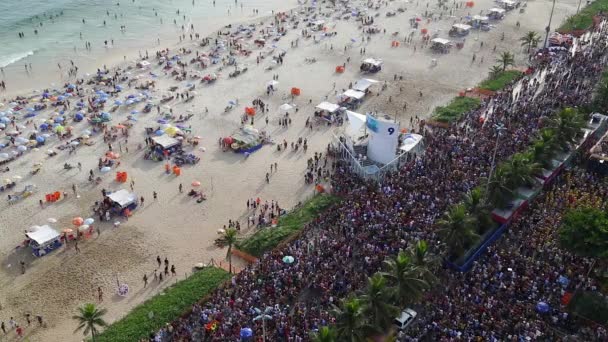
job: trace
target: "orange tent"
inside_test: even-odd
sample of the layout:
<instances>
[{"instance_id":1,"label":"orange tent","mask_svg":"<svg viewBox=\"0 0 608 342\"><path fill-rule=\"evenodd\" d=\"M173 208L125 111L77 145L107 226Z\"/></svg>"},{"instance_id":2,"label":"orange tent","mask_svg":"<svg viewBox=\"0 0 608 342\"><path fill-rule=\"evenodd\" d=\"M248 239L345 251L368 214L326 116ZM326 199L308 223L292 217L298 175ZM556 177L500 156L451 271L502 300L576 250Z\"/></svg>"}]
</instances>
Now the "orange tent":
<instances>
[{"instance_id":1,"label":"orange tent","mask_svg":"<svg viewBox=\"0 0 608 342\"><path fill-rule=\"evenodd\" d=\"M302 93L301 92L300 88L293 87L292 89L291 87L291 95L298 96Z\"/></svg>"},{"instance_id":2,"label":"orange tent","mask_svg":"<svg viewBox=\"0 0 608 342\"><path fill-rule=\"evenodd\" d=\"M338 66L335 68L335 72L338 73L343 73L345 70L346 69L342 66Z\"/></svg>"},{"instance_id":3,"label":"orange tent","mask_svg":"<svg viewBox=\"0 0 608 342\"><path fill-rule=\"evenodd\" d=\"M255 108L251 107L245 107L245 113L250 116L253 116L257 113L256 112Z\"/></svg>"}]
</instances>

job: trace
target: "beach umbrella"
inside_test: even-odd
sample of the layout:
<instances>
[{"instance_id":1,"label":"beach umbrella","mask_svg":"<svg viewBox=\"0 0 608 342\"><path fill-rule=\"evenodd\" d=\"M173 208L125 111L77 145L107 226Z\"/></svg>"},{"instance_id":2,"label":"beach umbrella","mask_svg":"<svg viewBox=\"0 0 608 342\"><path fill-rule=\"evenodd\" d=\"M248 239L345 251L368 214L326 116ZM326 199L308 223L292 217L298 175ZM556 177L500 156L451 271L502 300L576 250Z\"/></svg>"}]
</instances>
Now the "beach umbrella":
<instances>
[{"instance_id":1,"label":"beach umbrella","mask_svg":"<svg viewBox=\"0 0 608 342\"><path fill-rule=\"evenodd\" d=\"M84 119L84 116L82 114L78 113L76 114L75 115L75 119L78 121L80 121Z\"/></svg>"},{"instance_id":2,"label":"beach umbrella","mask_svg":"<svg viewBox=\"0 0 608 342\"><path fill-rule=\"evenodd\" d=\"M536 310L540 313L546 313L550 311L550 307L548 303L540 301L536 306Z\"/></svg>"},{"instance_id":3,"label":"beach umbrella","mask_svg":"<svg viewBox=\"0 0 608 342\"><path fill-rule=\"evenodd\" d=\"M283 257L282 261L287 264L290 264L294 262L295 260L293 256L287 256Z\"/></svg>"},{"instance_id":4,"label":"beach umbrella","mask_svg":"<svg viewBox=\"0 0 608 342\"><path fill-rule=\"evenodd\" d=\"M9 158L9 154L7 153L0 153L0 158L4 159Z\"/></svg>"},{"instance_id":5,"label":"beach umbrella","mask_svg":"<svg viewBox=\"0 0 608 342\"><path fill-rule=\"evenodd\" d=\"M250 339L253 335L253 331L251 328L247 327L243 328L242 328L240 332L240 337L243 339Z\"/></svg>"},{"instance_id":6,"label":"beach umbrella","mask_svg":"<svg viewBox=\"0 0 608 342\"><path fill-rule=\"evenodd\" d=\"M62 133L66 130L65 129L63 126L59 125L55 127L55 132L58 133Z\"/></svg>"},{"instance_id":7,"label":"beach umbrella","mask_svg":"<svg viewBox=\"0 0 608 342\"><path fill-rule=\"evenodd\" d=\"M115 100L114 103L115 105L119 106L123 104L123 101L119 100Z\"/></svg>"},{"instance_id":8,"label":"beach umbrella","mask_svg":"<svg viewBox=\"0 0 608 342\"><path fill-rule=\"evenodd\" d=\"M57 219L53 218L49 218L46 220L50 223L56 223L57 221Z\"/></svg>"},{"instance_id":9,"label":"beach umbrella","mask_svg":"<svg viewBox=\"0 0 608 342\"><path fill-rule=\"evenodd\" d=\"M123 90L123 86L121 85L117 85L116 84L115 89L121 91Z\"/></svg>"},{"instance_id":10,"label":"beach umbrella","mask_svg":"<svg viewBox=\"0 0 608 342\"><path fill-rule=\"evenodd\" d=\"M5 123L5 124L10 123L11 120L8 117L4 116L0 118L0 122Z\"/></svg>"},{"instance_id":11,"label":"beach umbrella","mask_svg":"<svg viewBox=\"0 0 608 342\"><path fill-rule=\"evenodd\" d=\"M62 233L67 235L71 235L73 232L73 230L69 228L66 228L62 230Z\"/></svg>"},{"instance_id":12,"label":"beach umbrella","mask_svg":"<svg viewBox=\"0 0 608 342\"><path fill-rule=\"evenodd\" d=\"M118 159L120 158L120 154L110 151L108 151L105 155L107 158L112 159Z\"/></svg>"},{"instance_id":13,"label":"beach umbrella","mask_svg":"<svg viewBox=\"0 0 608 342\"><path fill-rule=\"evenodd\" d=\"M161 130L158 130L154 133L158 136L162 136L165 132Z\"/></svg>"},{"instance_id":14,"label":"beach umbrella","mask_svg":"<svg viewBox=\"0 0 608 342\"><path fill-rule=\"evenodd\" d=\"M132 110L130 113L135 115L136 114L140 113L136 110Z\"/></svg>"},{"instance_id":15,"label":"beach umbrella","mask_svg":"<svg viewBox=\"0 0 608 342\"><path fill-rule=\"evenodd\" d=\"M69 144L73 146L78 146L80 143L77 141L73 141Z\"/></svg>"},{"instance_id":16,"label":"beach umbrella","mask_svg":"<svg viewBox=\"0 0 608 342\"><path fill-rule=\"evenodd\" d=\"M39 143L43 143L45 142L45 138L42 136L38 136L37 138L36 136L36 141Z\"/></svg>"},{"instance_id":17,"label":"beach umbrella","mask_svg":"<svg viewBox=\"0 0 608 342\"><path fill-rule=\"evenodd\" d=\"M89 130L84 130L83 133L85 135L91 135L91 131Z\"/></svg>"},{"instance_id":18,"label":"beach umbrella","mask_svg":"<svg viewBox=\"0 0 608 342\"><path fill-rule=\"evenodd\" d=\"M193 181L192 184L193 187L197 187L201 185L202 184L198 181Z\"/></svg>"},{"instance_id":19,"label":"beach umbrella","mask_svg":"<svg viewBox=\"0 0 608 342\"><path fill-rule=\"evenodd\" d=\"M96 221L92 218L88 218L84 220L84 224L89 225L91 225Z\"/></svg>"},{"instance_id":20,"label":"beach umbrella","mask_svg":"<svg viewBox=\"0 0 608 342\"><path fill-rule=\"evenodd\" d=\"M86 232L90 227L89 225L83 224L79 226L78 229L79 232Z\"/></svg>"},{"instance_id":21,"label":"beach umbrella","mask_svg":"<svg viewBox=\"0 0 608 342\"><path fill-rule=\"evenodd\" d=\"M74 217L72 221L72 224L76 226L80 226L82 225L84 221L82 217Z\"/></svg>"},{"instance_id":22,"label":"beach umbrella","mask_svg":"<svg viewBox=\"0 0 608 342\"><path fill-rule=\"evenodd\" d=\"M76 87L76 85L72 84L68 84L67 88L70 89L75 89Z\"/></svg>"},{"instance_id":23,"label":"beach umbrella","mask_svg":"<svg viewBox=\"0 0 608 342\"><path fill-rule=\"evenodd\" d=\"M16 148L21 152L25 152L27 149L27 147L23 145L21 145Z\"/></svg>"},{"instance_id":24,"label":"beach umbrella","mask_svg":"<svg viewBox=\"0 0 608 342\"><path fill-rule=\"evenodd\" d=\"M104 168L103 166L100 170L100 172L105 173L109 172L111 169L110 167L106 166Z\"/></svg>"}]
</instances>

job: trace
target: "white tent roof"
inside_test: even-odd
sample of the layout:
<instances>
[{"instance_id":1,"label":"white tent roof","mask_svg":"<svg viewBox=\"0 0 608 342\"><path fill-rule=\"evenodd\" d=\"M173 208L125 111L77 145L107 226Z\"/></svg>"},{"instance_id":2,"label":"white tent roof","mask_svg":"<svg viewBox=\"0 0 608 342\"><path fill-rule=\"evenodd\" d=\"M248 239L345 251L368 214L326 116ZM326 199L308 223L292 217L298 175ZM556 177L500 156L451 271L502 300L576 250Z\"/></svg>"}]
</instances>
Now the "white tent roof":
<instances>
[{"instance_id":1,"label":"white tent roof","mask_svg":"<svg viewBox=\"0 0 608 342\"><path fill-rule=\"evenodd\" d=\"M324 25L325 23L325 21L323 20L317 20L311 23L316 26L320 25Z\"/></svg>"},{"instance_id":2,"label":"white tent roof","mask_svg":"<svg viewBox=\"0 0 608 342\"><path fill-rule=\"evenodd\" d=\"M471 29L471 26L469 25L457 23L458 24L454 24L453 27L461 30L465 30L466 31Z\"/></svg>"},{"instance_id":3,"label":"white tent roof","mask_svg":"<svg viewBox=\"0 0 608 342\"><path fill-rule=\"evenodd\" d=\"M111 193L108 197L114 202L118 204L122 207L128 206L129 205L137 200L137 196L134 194L124 189L121 189L121 190Z\"/></svg>"},{"instance_id":4,"label":"white tent roof","mask_svg":"<svg viewBox=\"0 0 608 342\"><path fill-rule=\"evenodd\" d=\"M450 43L450 40L442 38L435 38L431 40L433 41L431 42L443 45L446 45Z\"/></svg>"},{"instance_id":5,"label":"white tent roof","mask_svg":"<svg viewBox=\"0 0 608 342\"><path fill-rule=\"evenodd\" d=\"M364 127L366 121L366 117L365 115L350 111L347 110L346 113L348 118L349 124L346 130L346 134L352 137L358 136L361 132L361 128Z\"/></svg>"},{"instance_id":6,"label":"white tent roof","mask_svg":"<svg viewBox=\"0 0 608 342\"><path fill-rule=\"evenodd\" d=\"M490 19L486 16L474 15L472 19L475 21L487 21Z\"/></svg>"},{"instance_id":7,"label":"white tent roof","mask_svg":"<svg viewBox=\"0 0 608 342\"><path fill-rule=\"evenodd\" d=\"M501 13L505 13L506 11L505 9L499 8L493 8L489 9L489 12Z\"/></svg>"},{"instance_id":8,"label":"white tent roof","mask_svg":"<svg viewBox=\"0 0 608 342\"><path fill-rule=\"evenodd\" d=\"M145 60L144 60L139 63L143 66L149 66L151 63Z\"/></svg>"},{"instance_id":9,"label":"white tent roof","mask_svg":"<svg viewBox=\"0 0 608 342\"><path fill-rule=\"evenodd\" d=\"M57 231L48 225L41 226L37 226L35 231L30 232L26 233L27 237L35 242L39 245L43 245L47 243L57 239L60 235Z\"/></svg>"},{"instance_id":10,"label":"white tent roof","mask_svg":"<svg viewBox=\"0 0 608 342\"><path fill-rule=\"evenodd\" d=\"M327 102L323 101L325 102L322 102L318 105L316 107L317 109L324 110L328 112L332 113L339 109L340 107L339 105Z\"/></svg>"},{"instance_id":11,"label":"white tent roof","mask_svg":"<svg viewBox=\"0 0 608 342\"><path fill-rule=\"evenodd\" d=\"M353 89L359 91L364 91L368 89L371 85L379 82L379 81L371 79L367 79L365 78L357 81L352 88Z\"/></svg>"},{"instance_id":12,"label":"white tent roof","mask_svg":"<svg viewBox=\"0 0 608 342\"><path fill-rule=\"evenodd\" d=\"M415 148L422 140L423 139L422 135L409 133L411 134L406 134L404 135L402 143L399 149L403 151L408 152Z\"/></svg>"},{"instance_id":13,"label":"white tent roof","mask_svg":"<svg viewBox=\"0 0 608 342\"><path fill-rule=\"evenodd\" d=\"M267 82L267 86L272 86L274 87L278 85L279 83L279 82L275 80L270 80L272 81Z\"/></svg>"},{"instance_id":14,"label":"white tent roof","mask_svg":"<svg viewBox=\"0 0 608 342\"><path fill-rule=\"evenodd\" d=\"M179 144L179 140L178 140L167 135L161 135L163 136L158 136L152 137L153 142L160 145L165 149L172 147L178 144Z\"/></svg>"},{"instance_id":15,"label":"white tent roof","mask_svg":"<svg viewBox=\"0 0 608 342\"><path fill-rule=\"evenodd\" d=\"M382 65L382 60L372 58L368 58L364 60L363 59L363 63L370 64L375 66L379 66Z\"/></svg>"},{"instance_id":16,"label":"white tent roof","mask_svg":"<svg viewBox=\"0 0 608 342\"><path fill-rule=\"evenodd\" d=\"M343 96L351 98L354 98L358 100L363 98L365 95L365 93L364 92L352 89L349 89L342 93L342 97Z\"/></svg>"}]
</instances>

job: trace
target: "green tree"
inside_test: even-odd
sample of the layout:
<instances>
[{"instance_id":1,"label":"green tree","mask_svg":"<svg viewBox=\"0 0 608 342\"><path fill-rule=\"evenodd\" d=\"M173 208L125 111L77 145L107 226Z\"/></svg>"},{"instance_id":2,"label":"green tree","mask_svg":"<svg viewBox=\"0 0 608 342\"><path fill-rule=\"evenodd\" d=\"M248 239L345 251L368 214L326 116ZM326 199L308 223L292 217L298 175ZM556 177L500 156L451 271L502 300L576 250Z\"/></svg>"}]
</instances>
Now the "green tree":
<instances>
[{"instance_id":1,"label":"green tree","mask_svg":"<svg viewBox=\"0 0 608 342\"><path fill-rule=\"evenodd\" d=\"M412 259L412 263L416 268L420 279L425 280L429 285L433 284L437 282L437 277L434 275L440 263L438 258L430 253L428 245L425 240L419 240L413 247L410 252Z\"/></svg>"},{"instance_id":2,"label":"green tree","mask_svg":"<svg viewBox=\"0 0 608 342\"><path fill-rule=\"evenodd\" d=\"M608 72L604 71L600 80L596 88L593 99L593 110L595 111L604 112L608 111Z\"/></svg>"},{"instance_id":3,"label":"green tree","mask_svg":"<svg viewBox=\"0 0 608 342\"><path fill-rule=\"evenodd\" d=\"M475 233L475 220L466 210L465 206L462 204L457 204L450 208L437 223L440 229L439 233L443 240L447 245L450 256L462 256L467 248L469 247L479 239L479 235Z\"/></svg>"},{"instance_id":4,"label":"green tree","mask_svg":"<svg viewBox=\"0 0 608 342\"><path fill-rule=\"evenodd\" d=\"M495 65L490 68L490 72L489 73L490 79L494 79L501 75L502 74L504 70L503 69L500 65Z\"/></svg>"},{"instance_id":5,"label":"green tree","mask_svg":"<svg viewBox=\"0 0 608 342\"><path fill-rule=\"evenodd\" d=\"M486 193L483 187L477 187L470 190L465 196L464 205L467 211L475 220L476 230L479 235L483 233L492 226L491 211L486 199L487 198Z\"/></svg>"},{"instance_id":6,"label":"green tree","mask_svg":"<svg viewBox=\"0 0 608 342\"><path fill-rule=\"evenodd\" d=\"M326 326L324 326L320 328L318 332L315 332L311 333L311 341L314 342L334 342L338 341L337 338L336 332L333 328Z\"/></svg>"},{"instance_id":7,"label":"green tree","mask_svg":"<svg viewBox=\"0 0 608 342\"><path fill-rule=\"evenodd\" d=\"M547 168L551 166L551 161L555 154L557 149L559 146L559 142L557 141L555 132L551 129L546 128L541 130L538 138L532 144L528 151L529 154L535 162L540 163L542 167Z\"/></svg>"},{"instance_id":8,"label":"green tree","mask_svg":"<svg viewBox=\"0 0 608 342\"><path fill-rule=\"evenodd\" d=\"M87 336L90 332L93 342L99 333L98 328L106 327L107 325L103 318L107 311L106 309L99 309L94 303L88 303L78 308L78 315L74 315L72 318L78 322L78 326L75 331L75 333L83 329L83 335Z\"/></svg>"},{"instance_id":9,"label":"green tree","mask_svg":"<svg viewBox=\"0 0 608 342\"><path fill-rule=\"evenodd\" d=\"M527 52L530 53L530 51L531 47L535 47L539 44L540 38L537 33L533 31L529 31L527 34L520 38L521 44L521 46L527 46Z\"/></svg>"},{"instance_id":10,"label":"green tree","mask_svg":"<svg viewBox=\"0 0 608 342\"><path fill-rule=\"evenodd\" d=\"M507 164L498 166L492 176L491 180L489 181L488 194L489 203L498 208L505 208L514 195L514 189L510 187L509 183L511 182L510 175L509 165Z\"/></svg>"},{"instance_id":11,"label":"green tree","mask_svg":"<svg viewBox=\"0 0 608 342\"><path fill-rule=\"evenodd\" d=\"M417 302L422 296L424 290L428 288L430 284L421 278L421 274L425 274L423 270L414 264L413 259L409 253L402 251L394 258L385 260L384 263L386 271L381 273L389 282L391 286L390 290L393 300L403 308Z\"/></svg>"},{"instance_id":12,"label":"green tree","mask_svg":"<svg viewBox=\"0 0 608 342\"><path fill-rule=\"evenodd\" d=\"M340 341L349 342L361 342L365 341L366 335L364 331L365 320L363 314L363 302L358 298L352 296L341 300L340 307L333 305L332 314L335 318L336 322L336 329L337 337Z\"/></svg>"},{"instance_id":13,"label":"green tree","mask_svg":"<svg viewBox=\"0 0 608 342\"><path fill-rule=\"evenodd\" d=\"M363 315L367 318L368 324L367 323L368 336L383 334L387 333L392 325L392 323L399 311L397 307L391 304L391 292L387 284L386 278L379 273L375 273L372 277L368 278L367 286L360 298L363 304Z\"/></svg>"},{"instance_id":14,"label":"green tree","mask_svg":"<svg viewBox=\"0 0 608 342\"><path fill-rule=\"evenodd\" d=\"M223 237L225 244L227 247L227 252L226 256L229 262L229 272L232 273L232 249L234 245L238 242L238 231L234 228L228 228L224 233Z\"/></svg>"},{"instance_id":15,"label":"green tree","mask_svg":"<svg viewBox=\"0 0 608 342\"><path fill-rule=\"evenodd\" d=\"M562 246L583 257L590 257L608 260L608 214L604 210L586 207L588 208L578 208L569 210L564 216L559 231L559 241Z\"/></svg>"},{"instance_id":16,"label":"green tree","mask_svg":"<svg viewBox=\"0 0 608 342\"><path fill-rule=\"evenodd\" d=\"M513 66L515 62L513 54L509 52L505 51L500 54L496 61L502 66L502 71L505 71L508 66Z\"/></svg>"},{"instance_id":17,"label":"green tree","mask_svg":"<svg viewBox=\"0 0 608 342\"><path fill-rule=\"evenodd\" d=\"M554 130L560 144L559 144L564 150L568 149L570 144L577 142L577 138L582 134L582 130L586 125L586 118L577 109L571 108L565 108L557 113L556 115L549 120L548 127Z\"/></svg>"},{"instance_id":18,"label":"green tree","mask_svg":"<svg viewBox=\"0 0 608 342\"><path fill-rule=\"evenodd\" d=\"M542 168L540 164L534 161L532 154L524 153L515 153L508 162L508 167L505 168L507 174L506 176L508 180L506 185L511 189L515 189L521 186L532 186L534 183L534 175L540 174Z\"/></svg>"}]
</instances>

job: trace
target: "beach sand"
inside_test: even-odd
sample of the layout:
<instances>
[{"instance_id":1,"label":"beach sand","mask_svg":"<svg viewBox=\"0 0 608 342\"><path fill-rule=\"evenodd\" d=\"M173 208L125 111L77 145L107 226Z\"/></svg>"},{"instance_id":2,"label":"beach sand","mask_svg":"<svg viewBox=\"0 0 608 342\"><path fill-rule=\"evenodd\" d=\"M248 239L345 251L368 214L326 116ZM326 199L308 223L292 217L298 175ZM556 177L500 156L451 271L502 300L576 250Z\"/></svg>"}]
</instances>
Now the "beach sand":
<instances>
[{"instance_id":1,"label":"beach sand","mask_svg":"<svg viewBox=\"0 0 608 342\"><path fill-rule=\"evenodd\" d=\"M290 48L289 42L295 40L300 29L291 31L276 44L287 51L284 64L272 71L264 71L268 60L256 67L255 53L240 63L248 64L249 72L230 80L225 70L216 83L209 86L197 84L197 97L189 104L176 101L170 104L177 115L192 110L195 115L187 124L192 126L193 134L202 136L201 145L206 151L195 151L202 161L194 166L185 166L180 177L165 174L163 164L143 159L143 151L137 149L137 144L143 144L143 128L155 126L156 112L141 114L128 140L129 153L123 153L119 170L128 172L130 179L135 179L135 193L145 197L145 205L134 212L131 218L115 229L109 223L94 224L101 229L101 235L79 244L81 252L65 247L42 258L34 258L27 249L15 249L23 239L23 231L34 224L45 224L50 216L59 220L53 226L58 229L69 227L74 216L90 217L92 204L101 198L101 189L115 190L129 187L113 181L113 171L105 176L102 184L95 186L87 182L88 170L97 168L97 161L108 149L99 136L95 145L81 147L72 156L63 151L51 159L45 158L44 151L30 152L8 165L12 170L5 177L23 176L16 189L29 182L38 185L38 193L15 204L0 203L1 235L0 319L7 321L11 315L21 324L25 324L24 314L42 315L48 324L46 328L25 327L31 341L77 341L82 339L81 333L73 334L76 324L70 319L79 304L97 301L96 288L101 285L106 295L101 306L108 309L107 320L112 322L168 285L192 272L193 265L200 262L225 261L226 251L212 245L218 230L231 219L240 219L244 234L251 233L246 228L246 201L250 198L278 201L282 207L289 208L313 195L313 187L304 184L303 176L307 161L316 151L324 152L335 128L323 126L310 131L303 124L314 111L314 106L328 97L330 102L335 102L334 81L339 92L359 78L360 48L366 47L366 57L377 57L384 61L383 71L370 77L387 82L388 89L367 99L358 112L374 110L396 116L407 128L411 116L426 118L435 106L444 104L461 90L473 86L485 78L498 53L504 51L515 52L517 67L525 66L526 57L518 39L530 30L542 33L552 3L538 0L528 4L524 14L513 11L490 32L471 32L462 51L454 48L448 55L434 55L428 48L420 49L420 35L415 35L416 51L406 44L391 49L392 32L400 31L400 41L410 30L407 20L415 13L424 12L423 5L389 2L375 22L388 33L373 35L370 43L361 44L358 26L355 22L328 19L328 23L339 35L320 43L300 39L299 48ZM264 122L265 115L256 116L256 127L267 130L275 141L293 141L300 137L308 138L309 152L276 151L274 146L266 146L245 159L243 155L220 151L217 138L229 135L240 126L241 111L255 98L260 98L270 105L268 127ZM144 288L142 278L145 272L150 277L156 267L156 255L176 265L178 276ZM279 127L277 107L291 100L288 92L293 85L302 88L302 94L293 101L299 108L289 129ZM200 205L177 191L181 182L187 192L192 181L200 181L208 199ZM69 198L41 209L37 202L44 194L56 190L68 192ZM576 2L571 0L557 4L553 20L557 23L576 10ZM453 21L470 11L460 9L457 18L438 21L424 26L432 31L440 29L444 38ZM185 84L163 76L157 79L157 92L163 94L172 86ZM265 93L265 86L275 73L279 76L278 91L269 97ZM125 298L114 295L117 279L130 285L131 291ZM388 19L384 14L401 6L408 7L407 12ZM483 0L475 3L474 12L493 7L493 2ZM239 106L227 113L223 113L228 100L239 98ZM279 166L267 185L264 177L271 163ZM43 169L35 177L29 174L33 164L43 160ZM82 163L84 169L63 170L63 162ZM345 64L347 56L351 58L344 74L334 74L335 66ZM27 267L25 275L20 275L19 260L25 260ZM77 184L80 198L74 198L71 184ZM75 132L84 130L87 123L74 124ZM127 117L124 109L113 121ZM317 63L306 63L305 58L316 57ZM393 82L394 74L404 77L402 81ZM160 194L157 202L152 199L153 190ZM401 112L404 101L408 104L406 113ZM431 67L432 58L437 58L437 67ZM244 267L241 261L235 260L236 268ZM476 63L471 64L472 53L477 55ZM17 340L12 331L6 339ZM193 46L189 41L178 47ZM499 40L504 31L505 41Z\"/></svg>"}]
</instances>

